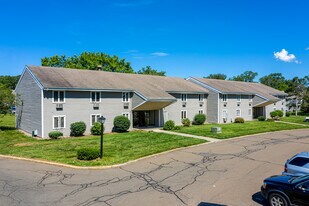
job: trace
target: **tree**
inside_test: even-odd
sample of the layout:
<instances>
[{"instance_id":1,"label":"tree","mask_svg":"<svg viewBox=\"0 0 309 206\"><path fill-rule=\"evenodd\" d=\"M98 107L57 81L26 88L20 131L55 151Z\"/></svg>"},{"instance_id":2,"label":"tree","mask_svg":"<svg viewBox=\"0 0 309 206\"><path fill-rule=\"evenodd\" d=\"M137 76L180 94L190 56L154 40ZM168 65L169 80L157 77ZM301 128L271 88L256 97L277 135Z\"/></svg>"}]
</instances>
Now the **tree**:
<instances>
[{"instance_id":1,"label":"tree","mask_svg":"<svg viewBox=\"0 0 309 206\"><path fill-rule=\"evenodd\" d=\"M134 71L130 64L130 62L126 62L125 59L119 59L117 55L112 56L105 54L101 52L83 52L78 56L76 55L68 57L64 55L59 56L57 55L50 57L45 57L41 59L42 66L58 67L71 68L81 69L94 70L98 70L99 67L101 67L103 71L117 72L124 73L134 73Z\"/></svg>"},{"instance_id":2,"label":"tree","mask_svg":"<svg viewBox=\"0 0 309 206\"><path fill-rule=\"evenodd\" d=\"M227 77L227 75L221 73L217 73L215 74L211 74L206 77L203 78L214 79L218 79L225 80Z\"/></svg>"},{"instance_id":3,"label":"tree","mask_svg":"<svg viewBox=\"0 0 309 206\"><path fill-rule=\"evenodd\" d=\"M2 84L4 85L8 88L12 90L14 90L19 80L20 76L21 75L16 75L18 76L0 76L0 84Z\"/></svg>"},{"instance_id":4,"label":"tree","mask_svg":"<svg viewBox=\"0 0 309 206\"><path fill-rule=\"evenodd\" d=\"M143 68L136 73L140 74L153 75L161 76L165 76L165 73L167 72L163 71L157 71L156 69L152 69L151 66L146 66L146 68L143 67Z\"/></svg>"},{"instance_id":5,"label":"tree","mask_svg":"<svg viewBox=\"0 0 309 206\"><path fill-rule=\"evenodd\" d=\"M265 76L261 78L260 79L260 83L261 83L268 86L272 87L279 90L284 91L288 89L288 86L287 81L283 75L281 74L283 73L272 73L270 74Z\"/></svg>"},{"instance_id":6,"label":"tree","mask_svg":"<svg viewBox=\"0 0 309 206\"><path fill-rule=\"evenodd\" d=\"M11 89L2 84L0 84L0 114L5 114L9 113L12 105L14 105L15 96L13 94Z\"/></svg>"},{"instance_id":7,"label":"tree","mask_svg":"<svg viewBox=\"0 0 309 206\"><path fill-rule=\"evenodd\" d=\"M252 82L253 82L255 78L258 74L257 72L249 71L245 71L245 72L239 75L235 76L234 75L231 79L230 77L230 80L237 81Z\"/></svg>"}]
</instances>

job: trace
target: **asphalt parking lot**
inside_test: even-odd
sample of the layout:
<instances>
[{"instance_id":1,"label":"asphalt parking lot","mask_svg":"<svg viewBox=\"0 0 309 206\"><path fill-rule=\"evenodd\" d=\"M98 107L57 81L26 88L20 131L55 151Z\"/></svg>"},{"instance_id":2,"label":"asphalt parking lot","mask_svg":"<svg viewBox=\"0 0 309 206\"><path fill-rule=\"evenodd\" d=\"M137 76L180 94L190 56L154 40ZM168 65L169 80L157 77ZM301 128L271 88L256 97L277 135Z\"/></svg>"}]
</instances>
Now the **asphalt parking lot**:
<instances>
[{"instance_id":1,"label":"asphalt parking lot","mask_svg":"<svg viewBox=\"0 0 309 206\"><path fill-rule=\"evenodd\" d=\"M264 205L263 200L259 193L260 187L264 178L282 172L286 159L301 151L309 151L309 129L302 130L285 131L245 137L214 143L201 145L172 152L144 159L119 168L115 168L100 170L79 170L25 161L0 158L0 205L6 206L13 205L79 205L83 206L90 205L115 205L120 206L141 205L145 206L150 205L167 205L218 206L226 205L239 206Z\"/></svg>"}]
</instances>

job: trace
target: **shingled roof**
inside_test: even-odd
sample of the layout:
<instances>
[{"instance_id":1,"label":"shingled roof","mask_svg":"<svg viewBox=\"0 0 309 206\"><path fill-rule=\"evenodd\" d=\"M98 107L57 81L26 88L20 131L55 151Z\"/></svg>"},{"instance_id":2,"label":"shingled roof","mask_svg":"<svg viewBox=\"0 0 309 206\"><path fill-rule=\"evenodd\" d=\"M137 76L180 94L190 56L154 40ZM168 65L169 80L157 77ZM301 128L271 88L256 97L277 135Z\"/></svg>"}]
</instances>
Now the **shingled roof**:
<instances>
[{"instance_id":1,"label":"shingled roof","mask_svg":"<svg viewBox=\"0 0 309 206\"><path fill-rule=\"evenodd\" d=\"M100 71L73 69L37 66L26 66L38 80L46 90L50 89L85 90L111 90L134 91L138 93L148 100L175 100L175 98L168 93L199 93L203 94L209 92L209 90L201 87L193 83L181 78L135 74L119 73Z\"/></svg>"},{"instance_id":2,"label":"shingled roof","mask_svg":"<svg viewBox=\"0 0 309 206\"><path fill-rule=\"evenodd\" d=\"M287 94L282 91L277 90L271 87L264 85L260 83L246 82L235 81L225 80L212 79L202 78L195 78L189 77L192 79L209 86L209 87L214 89L224 94L252 94L261 96L269 100L278 100L277 96L287 96Z\"/></svg>"}]
</instances>

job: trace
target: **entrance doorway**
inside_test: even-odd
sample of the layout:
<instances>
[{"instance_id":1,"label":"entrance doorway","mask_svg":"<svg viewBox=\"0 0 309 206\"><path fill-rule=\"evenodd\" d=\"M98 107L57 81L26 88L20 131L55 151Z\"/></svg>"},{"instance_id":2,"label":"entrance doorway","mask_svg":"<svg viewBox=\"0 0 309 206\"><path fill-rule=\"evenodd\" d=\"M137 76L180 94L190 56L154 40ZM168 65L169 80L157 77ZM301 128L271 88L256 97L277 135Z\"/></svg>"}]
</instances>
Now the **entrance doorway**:
<instances>
[{"instance_id":1,"label":"entrance doorway","mask_svg":"<svg viewBox=\"0 0 309 206\"><path fill-rule=\"evenodd\" d=\"M154 110L150 110L152 111L133 111L133 127L141 127L156 126L156 111Z\"/></svg>"}]
</instances>

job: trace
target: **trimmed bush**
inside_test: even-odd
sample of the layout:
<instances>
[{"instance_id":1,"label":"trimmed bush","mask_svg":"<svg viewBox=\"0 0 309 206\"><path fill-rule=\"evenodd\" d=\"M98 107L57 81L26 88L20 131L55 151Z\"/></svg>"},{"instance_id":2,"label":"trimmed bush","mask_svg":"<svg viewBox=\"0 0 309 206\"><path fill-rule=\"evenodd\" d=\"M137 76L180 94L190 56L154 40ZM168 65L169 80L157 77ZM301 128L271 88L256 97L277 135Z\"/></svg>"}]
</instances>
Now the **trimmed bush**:
<instances>
[{"instance_id":1,"label":"trimmed bush","mask_svg":"<svg viewBox=\"0 0 309 206\"><path fill-rule=\"evenodd\" d=\"M189 119L188 118L184 118L183 120L182 118L182 122L183 126L188 127L189 127L191 123Z\"/></svg>"},{"instance_id":2,"label":"trimmed bush","mask_svg":"<svg viewBox=\"0 0 309 206\"><path fill-rule=\"evenodd\" d=\"M205 123L206 119L206 115L204 114L196 114L194 117L193 124L196 125L201 125Z\"/></svg>"},{"instance_id":3,"label":"trimmed bush","mask_svg":"<svg viewBox=\"0 0 309 206\"><path fill-rule=\"evenodd\" d=\"M49 132L48 136L52 139L57 139L62 136L63 136L63 133L59 131L51 131L53 132Z\"/></svg>"},{"instance_id":4,"label":"trimmed bush","mask_svg":"<svg viewBox=\"0 0 309 206\"><path fill-rule=\"evenodd\" d=\"M120 115L121 116L116 116L114 119L114 126L115 130L119 132L123 132L127 131L130 127L130 121L127 117Z\"/></svg>"},{"instance_id":5,"label":"trimmed bush","mask_svg":"<svg viewBox=\"0 0 309 206\"><path fill-rule=\"evenodd\" d=\"M95 122L93 126L91 128L91 134L94 135L100 135L101 133L101 124L99 122ZM103 124L103 131L104 133L104 129L105 129Z\"/></svg>"},{"instance_id":6,"label":"trimmed bush","mask_svg":"<svg viewBox=\"0 0 309 206\"><path fill-rule=\"evenodd\" d=\"M245 123L244 118L240 117L236 117L234 121L234 123L244 123L244 121Z\"/></svg>"},{"instance_id":7,"label":"trimmed bush","mask_svg":"<svg viewBox=\"0 0 309 206\"><path fill-rule=\"evenodd\" d=\"M258 119L258 121L265 121L266 119L266 117L264 116L259 116Z\"/></svg>"},{"instance_id":8,"label":"trimmed bush","mask_svg":"<svg viewBox=\"0 0 309 206\"><path fill-rule=\"evenodd\" d=\"M173 130L181 130L181 127L179 126L175 126Z\"/></svg>"},{"instance_id":9,"label":"trimmed bush","mask_svg":"<svg viewBox=\"0 0 309 206\"><path fill-rule=\"evenodd\" d=\"M163 129L166 130L173 130L175 128L175 124L174 121L170 120L169 120L165 122Z\"/></svg>"},{"instance_id":10,"label":"trimmed bush","mask_svg":"<svg viewBox=\"0 0 309 206\"><path fill-rule=\"evenodd\" d=\"M89 160L98 159L96 158L100 157L100 151L98 149L90 148L82 148L77 150L77 159L82 160Z\"/></svg>"},{"instance_id":11,"label":"trimmed bush","mask_svg":"<svg viewBox=\"0 0 309 206\"><path fill-rule=\"evenodd\" d=\"M284 115L283 111L279 110L275 110L275 111L270 112L270 116L273 118L278 116L279 117L283 117L283 113Z\"/></svg>"},{"instance_id":12,"label":"trimmed bush","mask_svg":"<svg viewBox=\"0 0 309 206\"><path fill-rule=\"evenodd\" d=\"M288 117L292 114L290 112L286 112L286 117Z\"/></svg>"},{"instance_id":13,"label":"trimmed bush","mask_svg":"<svg viewBox=\"0 0 309 206\"><path fill-rule=\"evenodd\" d=\"M84 122L80 121L81 122L76 122L71 124L70 127L70 132L71 130L70 135L73 136L82 136L86 130L86 124Z\"/></svg>"},{"instance_id":14,"label":"trimmed bush","mask_svg":"<svg viewBox=\"0 0 309 206\"><path fill-rule=\"evenodd\" d=\"M274 119L268 119L265 121L270 122L274 122Z\"/></svg>"}]
</instances>

